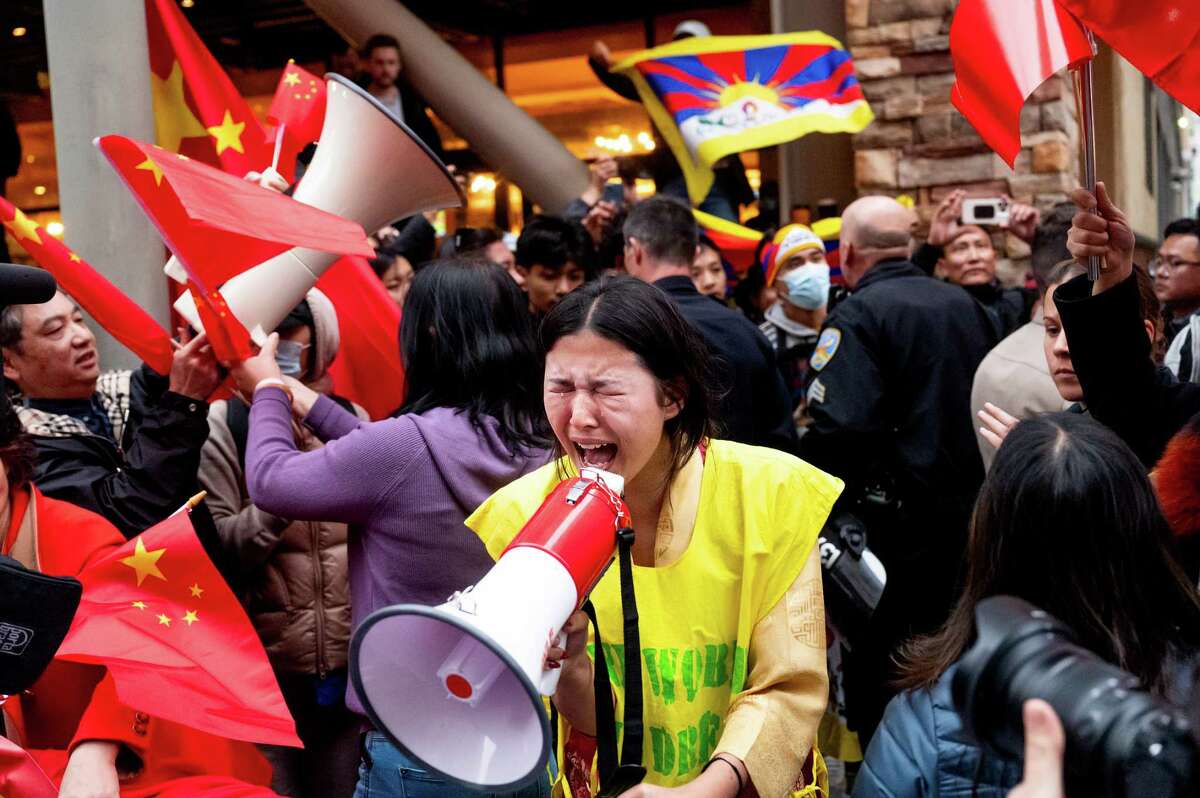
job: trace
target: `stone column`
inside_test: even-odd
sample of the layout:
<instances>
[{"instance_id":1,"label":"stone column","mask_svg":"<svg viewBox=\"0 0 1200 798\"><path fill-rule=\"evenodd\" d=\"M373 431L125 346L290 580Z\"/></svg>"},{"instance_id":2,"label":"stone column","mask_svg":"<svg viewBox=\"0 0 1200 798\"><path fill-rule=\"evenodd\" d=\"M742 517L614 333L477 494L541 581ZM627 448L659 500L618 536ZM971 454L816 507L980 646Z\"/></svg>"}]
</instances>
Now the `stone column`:
<instances>
[{"instance_id":1,"label":"stone column","mask_svg":"<svg viewBox=\"0 0 1200 798\"><path fill-rule=\"evenodd\" d=\"M952 189L966 188L975 196L1009 195L1017 201L1034 204L1044 211L1065 199L1078 180L1078 125L1071 79L1065 72L1051 78L1027 101L1021 116L1023 147L1012 170L989 150L970 124L949 102L954 78L948 33L956 0L845 0L847 38L865 94L876 113L876 122L854 137L854 169L856 188L860 194L908 195L914 199L923 224L927 225L938 202ZM997 233L992 237L1003 259L999 269L1002 278L1012 282L1023 276L1029 246L1015 237Z\"/></svg>"},{"instance_id":2,"label":"stone column","mask_svg":"<svg viewBox=\"0 0 1200 798\"><path fill-rule=\"evenodd\" d=\"M853 151L850 134L830 134L812 133L798 140L778 147L781 221L785 224L790 221L790 210L793 205L808 205L814 208L821 199L832 196L843 207L855 198ZM841 4L825 0L771 0L772 33L819 30L845 43L846 21Z\"/></svg>"},{"instance_id":3,"label":"stone column","mask_svg":"<svg viewBox=\"0 0 1200 798\"><path fill-rule=\"evenodd\" d=\"M164 245L152 225L91 140L113 132L153 143L155 134L144 5L143 0L106 0L101 3L81 3L74 0L45 0L44 9L60 202L67 243L165 326L168 318L168 293L162 266L166 259ZM137 361L131 353L93 325L98 338L102 368L133 367Z\"/></svg>"}]
</instances>

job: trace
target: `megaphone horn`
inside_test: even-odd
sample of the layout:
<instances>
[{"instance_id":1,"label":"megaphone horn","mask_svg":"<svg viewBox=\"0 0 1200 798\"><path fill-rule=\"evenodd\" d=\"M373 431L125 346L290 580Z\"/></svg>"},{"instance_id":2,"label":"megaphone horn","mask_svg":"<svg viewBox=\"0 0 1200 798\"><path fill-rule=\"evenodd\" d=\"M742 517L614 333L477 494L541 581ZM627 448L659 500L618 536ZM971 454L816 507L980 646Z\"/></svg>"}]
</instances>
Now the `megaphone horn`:
<instances>
[{"instance_id":1,"label":"megaphone horn","mask_svg":"<svg viewBox=\"0 0 1200 798\"><path fill-rule=\"evenodd\" d=\"M629 524L629 511L620 497L621 477L586 468L579 477L565 480L553 491L483 579L439 606L397 605L372 612L355 631L351 645L351 681L370 719L404 753L428 769L473 789L500 792L514 790L536 778L548 761L551 738L542 696L554 694L560 670L546 669L546 650L551 644L564 645L561 628L587 597L613 559L618 531Z\"/></svg>"},{"instance_id":2,"label":"megaphone horn","mask_svg":"<svg viewBox=\"0 0 1200 798\"><path fill-rule=\"evenodd\" d=\"M462 192L451 173L422 140L371 95L340 74L327 73L327 107L318 147L293 196L296 200L360 223L370 233L391 221L427 211L462 205ZM340 255L297 247L260 264L229 280L220 290L234 316L249 330L255 341L261 343ZM196 330L203 329L191 295L185 292L173 306ZM185 282L187 277L175 257L163 269L171 278Z\"/></svg>"}]
</instances>

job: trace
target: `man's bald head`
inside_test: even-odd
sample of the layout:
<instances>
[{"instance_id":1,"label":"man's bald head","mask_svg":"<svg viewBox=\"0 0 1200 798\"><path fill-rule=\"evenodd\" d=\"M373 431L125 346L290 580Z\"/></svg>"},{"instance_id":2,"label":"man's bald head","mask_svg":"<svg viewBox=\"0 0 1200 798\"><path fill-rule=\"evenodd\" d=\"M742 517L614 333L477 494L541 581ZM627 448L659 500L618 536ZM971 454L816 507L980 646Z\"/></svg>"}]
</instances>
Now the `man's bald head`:
<instances>
[{"instance_id":1,"label":"man's bald head","mask_svg":"<svg viewBox=\"0 0 1200 798\"><path fill-rule=\"evenodd\" d=\"M892 198L881 196L867 196L852 203L843 211L840 244L843 258L842 269L846 284L852 289L874 264L886 259L910 257L913 232L917 224L916 214Z\"/></svg>"}]
</instances>

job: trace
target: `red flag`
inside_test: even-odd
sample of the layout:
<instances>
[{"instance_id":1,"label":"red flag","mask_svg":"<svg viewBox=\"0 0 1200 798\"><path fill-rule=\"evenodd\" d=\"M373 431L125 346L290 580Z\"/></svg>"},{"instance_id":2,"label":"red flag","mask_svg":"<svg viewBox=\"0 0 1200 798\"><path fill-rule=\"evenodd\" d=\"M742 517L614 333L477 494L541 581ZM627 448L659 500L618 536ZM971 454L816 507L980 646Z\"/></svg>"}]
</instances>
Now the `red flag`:
<instances>
[{"instance_id":1,"label":"red flag","mask_svg":"<svg viewBox=\"0 0 1200 798\"><path fill-rule=\"evenodd\" d=\"M281 75L268 115L268 121L276 125L285 124L285 139L289 139L301 148L319 138L324 120L326 101L326 89L325 82L293 63L289 63Z\"/></svg>"},{"instance_id":2,"label":"red flag","mask_svg":"<svg viewBox=\"0 0 1200 798\"><path fill-rule=\"evenodd\" d=\"M692 209L701 232L717 245L723 258L728 261L738 275L743 275L754 262L755 251L762 238L762 233L727 220L698 210Z\"/></svg>"},{"instance_id":3,"label":"red flag","mask_svg":"<svg viewBox=\"0 0 1200 798\"><path fill-rule=\"evenodd\" d=\"M0 196L0 222L37 263L54 275L60 287L94 318L98 324L161 375L168 375L172 362L171 338L152 317L108 280L64 244L52 236L5 199Z\"/></svg>"},{"instance_id":4,"label":"red flag","mask_svg":"<svg viewBox=\"0 0 1200 798\"><path fill-rule=\"evenodd\" d=\"M0 735L0 796L19 796L23 798L57 798L59 790L27 751Z\"/></svg>"},{"instance_id":5,"label":"red flag","mask_svg":"<svg viewBox=\"0 0 1200 798\"><path fill-rule=\"evenodd\" d=\"M360 225L181 156L120 136L105 136L96 141L177 257L212 315L203 321L216 321L221 330L207 327L217 357L223 360L237 359L249 350L248 333L214 294L221 283L251 267L296 246L341 253L369 255L374 254Z\"/></svg>"},{"instance_id":6,"label":"red flag","mask_svg":"<svg viewBox=\"0 0 1200 798\"><path fill-rule=\"evenodd\" d=\"M186 512L180 512L142 533L86 569L79 577L84 593L73 625L56 656L61 659L106 666L112 675L120 701L133 709L219 736L259 743L300 746L294 725L260 641L245 612L203 550Z\"/></svg>"},{"instance_id":7,"label":"red flag","mask_svg":"<svg viewBox=\"0 0 1200 798\"><path fill-rule=\"evenodd\" d=\"M986 143L1012 167L1020 150L1020 111L1026 99L1055 72L1092 57L1092 49L1085 32L1072 16L1049 0L962 0L955 14L950 33L950 47L955 67L956 82L952 92L952 102L972 124Z\"/></svg>"},{"instance_id":8,"label":"red flag","mask_svg":"<svg viewBox=\"0 0 1200 798\"><path fill-rule=\"evenodd\" d=\"M145 0L146 15L157 140L160 146L206 162L240 177L250 170L260 171L271 164L272 150L263 128L220 65L204 45L174 0ZM290 179L292 165L280 163L288 170L283 174Z\"/></svg>"},{"instance_id":9,"label":"red flag","mask_svg":"<svg viewBox=\"0 0 1200 798\"><path fill-rule=\"evenodd\" d=\"M1195 112L1200 113L1200 10L1194 2L1186 3L1174 0L1057 0L1060 5L1071 12L1093 32L1165 91Z\"/></svg>"},{"instance_id":10,"label":"red flag","mask_svg":"<svg viewBox=\"0 0 1200 798\"><path fill-rule=\"evenodd\" d=\"M317 283L317 287L327 295L337 310L340 334L339 354L329 368L336 392L362 406L374 420L386 417L402 405L405 392L405 378L399 352L400 311L367 262L361 257L344 257L329 268Z\"/></svg>"}]
</instances>

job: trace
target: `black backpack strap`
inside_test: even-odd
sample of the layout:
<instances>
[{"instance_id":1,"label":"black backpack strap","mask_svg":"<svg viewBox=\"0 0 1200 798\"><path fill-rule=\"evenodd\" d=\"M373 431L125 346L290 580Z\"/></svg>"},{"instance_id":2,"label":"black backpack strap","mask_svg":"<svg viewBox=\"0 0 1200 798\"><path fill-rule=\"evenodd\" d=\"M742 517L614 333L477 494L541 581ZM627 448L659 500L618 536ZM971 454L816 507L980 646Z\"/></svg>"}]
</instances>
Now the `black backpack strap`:
<instances>
[{"instance_id":1,"label":"black backpack strap","mask_svg":"<svg viewBox=\"0 0 1200 798\"><path fill-rule=\"evenodd\" d=\"M226 424L234 440L237 451L240 469L244 474L248 436L250 407L238 397L234 396L229 399L226 404L227 408Z\"/></svg>"}]
</instances>

